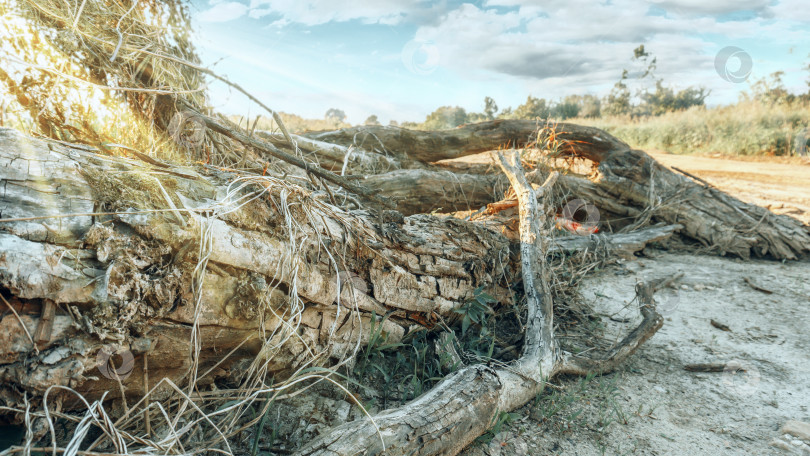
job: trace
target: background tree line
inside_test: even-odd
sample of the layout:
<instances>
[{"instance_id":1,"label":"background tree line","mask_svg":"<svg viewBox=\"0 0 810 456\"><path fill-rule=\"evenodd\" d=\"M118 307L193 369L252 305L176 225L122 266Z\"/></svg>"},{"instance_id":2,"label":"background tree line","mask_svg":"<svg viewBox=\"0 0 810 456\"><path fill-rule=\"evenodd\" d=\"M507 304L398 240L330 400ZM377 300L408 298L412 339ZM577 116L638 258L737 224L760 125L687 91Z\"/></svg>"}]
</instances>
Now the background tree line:
<instances>
[{"instance_id":1,"label":"background tree line","mask_svg":"<svg viewBox=\"0 0 810 456\"><path fill-rule=\"evenodd\" d=\"M482 112L467 112L464 108L456 106L441 106L427 116L424 122L404 122L400 124L392 120L391 125L427 130L450 129L463 124L497 119L564 120L573 118L584 119L598 119L612 117L621 117L637 122L647 118L685 111L695 107L705 107L705 100L711 92L705 88L690 86L679 90L665 83L663 78L656 77L657 59L640 44L633 52L631 70L625 69L620 78L609 93L602 97L590 94L566 96L558 100L549 100L529 95L524 103L515 108L509 107L500 110L495 100L488 96L484 99ZM791 94L786 89L782 80L785 72L779 71L752 83L749 91L741 94L740 103L754 102L772 105L788 105L807 102L810 98L810 90L805 94ZM338 119L335 115L335 109L330 109L325 117L337 123L345 121L345 114ZM365 120L364 125L381 125L376 114ZM810 73L810 64L806 68Z\"/></svg>"}]
</instances>

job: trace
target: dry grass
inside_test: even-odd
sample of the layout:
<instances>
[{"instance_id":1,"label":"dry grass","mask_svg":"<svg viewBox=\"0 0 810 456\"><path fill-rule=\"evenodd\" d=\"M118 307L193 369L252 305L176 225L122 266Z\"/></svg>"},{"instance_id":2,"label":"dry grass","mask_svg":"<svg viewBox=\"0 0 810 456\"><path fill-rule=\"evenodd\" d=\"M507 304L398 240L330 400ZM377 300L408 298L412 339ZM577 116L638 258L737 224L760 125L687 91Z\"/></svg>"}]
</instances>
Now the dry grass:
<instances>
[{"instance_id":1,"label":"dry grass","mask_svg":"<svg viewBox=\"0 0 810 456\"><path fill-rule=\"evenodd\" d=\"M203 76L195 67L198 60L189 38L186 15L179 1L101 2L97 1L67 2L55 0L20 1L0 0L0 52L4 62L0 69L0 85L5 123L32 134L60 140L89 144L114 155L121 145L138 150L149 155L171 160L208 159L218 151L216 140L209 135L191 146L183 140L188 122L177 123L183 113L175 107L176 99L201 108L207 105Z\"/></svg>"},{"instance_id":2,"label":"dry grass","mask_svg":"<svg viewBox=\"0 0 810 456\"><path fill-rule=\"evenodd\" d=\"M290 133L298 134L313 131L329 131L338 129L351 127L353 125L343 122L335 122L331 120L323 119L309 119L293 114L279 112L278 114L283 121ZM234 123L244 128L252 130L261 130L275 132L278 128L277 124L272 118L262 115L251 118L242 116L229 116L229 119Z\"/></svg>"},{"instance_id":3,"label":"dry grass","mask_svg":"<svg viewBox=\"0 0 810 456\"><path fill-rule=\"evenodd\" d=\"M637 148L662 150L678 154L717 154L733 156L797 156L796 139L804 130L806 138L810 136L810 102L797 101L792 103L772 104L750 99L734 105L715 108L695 107L685 111L671 112L660 116L639 118L617 117L570 119L575 123L601 128Z\"/></svg>"}]
</instances>

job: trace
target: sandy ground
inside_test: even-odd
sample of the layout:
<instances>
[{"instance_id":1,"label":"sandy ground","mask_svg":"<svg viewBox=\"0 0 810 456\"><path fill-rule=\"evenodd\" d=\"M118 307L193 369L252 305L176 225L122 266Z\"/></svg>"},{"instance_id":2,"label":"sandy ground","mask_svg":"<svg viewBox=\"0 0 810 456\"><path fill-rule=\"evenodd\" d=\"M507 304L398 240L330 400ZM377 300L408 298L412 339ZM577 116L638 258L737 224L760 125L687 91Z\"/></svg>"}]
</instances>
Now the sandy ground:
<instances>
[{"instance_id":1,"label":"sandy ground","mask_svg":"<svg viewBox=\"0 0 810 456\"><path fill-rule=\"evenodd\" d=\"M621 321L638 313L631 305L635 281L661 277L680 271L686 273L673 289L663 290L656 299L666 311L664 327L634 355L619 372L586 382L573 378L555 379L562 392L551 388L535 402L518 411L511 423L488 444L479 444L465 451L467 456L485 454L579 455L624 454L657 455L705 454L722 455L810 455L810 446L794 438L784 439L778 430L789 420L810 421L810 262L776 263L656 252L655 258L643 258L614 266L589 279L583 287L585 297L596 306L597 312ZM727 371L714 373L690 373L682 366L695 363L723 363ZM615 323L609 320L608 332L620 336L637 322ZM773 293L760 292L743 280L747 277ZM770 445L778 437L783 439L791 452ZM710 324L711 319L728 326L730 331L719 330ZM746 369L735 373L735 365Z\"/></svg>"},{"instance_id":2,"label":"sandy ground","mask_svg":"<svg viewBox=\"0 0 810 456\"><path fill-rule=\"evenodd\" d=\"M503 426L466 450L464 455L561 455L570 456L635 454L644 455L810 455L810 441L783 434L780 429L789 420L810 421L810 262L743 261L730 258L685 255L654 251L653 256L617 264L588 279L582 292L600 314L614 316L607 320L607 331L618 338L637 322L637 311L631 303L635 281L683 272L685 277L656 296L659 307L665 309L665 325L619 372L592 379L560 378L536 400L505 419ZM743 200L810 222L810 165L757 162L702 157L653 154L662 164L678 167ZM685 364L714 363L725 365L724 372L695 373L684 370ZM730 332L713 327L711 319L729 327ZM771 292L756 290L751 283Z\"/></svg>"}]
</instances>

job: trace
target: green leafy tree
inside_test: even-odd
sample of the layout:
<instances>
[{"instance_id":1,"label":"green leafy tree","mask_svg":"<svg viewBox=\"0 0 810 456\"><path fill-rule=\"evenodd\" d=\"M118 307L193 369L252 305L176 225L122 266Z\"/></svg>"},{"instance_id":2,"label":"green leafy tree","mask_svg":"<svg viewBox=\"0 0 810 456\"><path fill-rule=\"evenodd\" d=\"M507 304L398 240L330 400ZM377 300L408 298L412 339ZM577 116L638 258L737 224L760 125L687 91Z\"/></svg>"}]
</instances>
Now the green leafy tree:
<instances>
[{"instance_id":1,"label":"green leafy tree","mask_svg":"<svg viewBox=\"0 0 810 456\"><path fill-rule=\"evenodd\" d=\"M435 130L452 129L467 122L467 112L461 107L442 106L427 116L426 121L422 124L422 128L430 130Z\"/></svg>"},{"instance_id":2,"label":"green leafy tree","mask_svg":"<svg viewBox=\"0 0 810 456\"><path fill-rule=\"evenodd\" d=\"M364 125L369 126L377 126L381 125L378 119L378 115L371 115L365 120Z\"/></svg>"},{"instance_id":3,"label":"green leafy tree","mask_svg":"<svg viewBox=\"0 0 810 456\"><path fill-rule=\"evenodd\" d=\"M336 124L342 123L347 117L344 111L339 109L334 108L330 108L325 115L325 119Z\"/></svg>"},{"instance_id":4,"label":"green leafy tree","mask_svg":"<svg viewBox=\"0 0 810 456\"><path fill-rule=\"evenodd\" d=\"M513 114L513 118L520 119L545 119L549 117L550 113L549 107L545 99L541 98L537 98L529 95L526 102L516 108Z\"/></svg>"},{"instance_id":5,"label":"green leafy tree","mask_svg":"<svg viewBox=\"0 0 810 456\"><path fill-rule=\"evenodd\" d=\"M653 92L645 92L642 96L643 103L640 105L638 110L640 114L653 115L655 116L670 112L688 109L693 106L703 106L705 98L711 93L703 88L688 88L677 92L670 88L664 86L662 80L656 81L656 90Z\"/></svg>"},{"instance_id":6,"label":"green leafy tree","mask_svg":"<svg viewBox=\"0 0 810 456\"><path fill-rule=\"evenodd\" d=\"M493 120L498 112L498 107L494 99L488 96L484 100L485 107L484 111L487 120Z\"/></svg>"},{"instance_id":7,"label":"green leafy tree","mask_svg":"<svg viewBox=\"0 0 810 456\"><path fill-rule=\"evenodd\" d=\"M479 122L487 120L490 120L486 114L484 113L468 113L466 119L466 123L472 123Z\"/></svg>"},{"instance_id":8,"label":"green leafy tree","mask_svg":"<svg viewBox=\"0 0 810 456\"><path fill-rule=\"evenodd\" d=\"M632 108L630 91L626 83L628 71L624 70L621 78L614 86L610 93L604 98L602 105L602 113L609 115L621 115L630 114Z\"/></svg>"},{"instance_id":9,"label":"green leafy tree","mask_svg":"<svg viewBox=\"0 0 810 456\"><path fill-rule=\"evenodd\" d=\"M796 96L788 92L784 85L782 78L784 75L784 71L778 71L771 74L767 77L762 78L753 83L751 87L751 94L746 94L746 98L752 98L764 103L773 104L788 104L794 101Z\"/></svg>"},{"instance_id":10,"label":"green leafy tree","mask_svg":"<svg viewBox=\"0 0 810 456\"><path fill-rule=\"evenodd\" d=\"M657 66L657 58L645 50L644 44L637 47L634 51L634 55L633 60L640 62L645 68L642 74L637 79L643 79L649 77L654 79L653 73Z\"/></svg>"},{"instance_id":11,"label":"green leafy tree","mask_svg":"<svg viewBox=\"0 0 810 456\"><path fill-rule=\"evenodd\" d=\"M578 116L592 118L599 117L601 113L601 101L597 96L590 94L584 95L570 95L565 97L564 102L566 103L578 105Z\"/></svg>"},{"instance_id":12,"label":"green leafy tree","mask_svg":"<svg viewBox=\"0 0 810 456\"><path fill-rule=\"evenodd\" d=\"M649 88L638 88L634 98L628 85L630 79L628 70L624 70L621 78L615 85L610 94L606 96L602 103L601 112L610 115L632 115L637 116L660 115L665 113L687 109L693 106L703 106L706 98L710 92L701 87L691 87L678 91L664 85L663 79L656 79L654 73L657 67L657 58L645 49L644 45L640 45L633 51L633 61L641 64L642 69L634 79L638 82L653 80L655 81L654 91ZM633 100L637 100L637 104L633 104Z\"/></svg>"},{"instance_id":13,"label":"green leafy tree","mask_svg":"<svg viewBox=\"0 0 810 456\"><path fill-rule=\"evenodd\" d=\"M630 72L625 68L620 79L603 101L602 111L606 114L611 115L624 115L633 113L632 95L628 84L630 80ZM645 48L643 44L633 50L633 54L632 61L643 65L643 70L634 78L639 81L649 77L652 78L657 65L657 58L653 57ZM639 90L636 94L640 96L644 94Z\"/></svg>"},{"instance_id":14,"label":"green leafy tree","mask_svg":"<svg viewBox=\"0 0 810 456\"><path fill-rule=\"evenodd\" d=\"M579 115L581 108L579 101L579 96L574 95L565 97L562 101L554 105L551 110L551 116L556 119L563 120L576 117Z\"/></svg>"}]
</instances>

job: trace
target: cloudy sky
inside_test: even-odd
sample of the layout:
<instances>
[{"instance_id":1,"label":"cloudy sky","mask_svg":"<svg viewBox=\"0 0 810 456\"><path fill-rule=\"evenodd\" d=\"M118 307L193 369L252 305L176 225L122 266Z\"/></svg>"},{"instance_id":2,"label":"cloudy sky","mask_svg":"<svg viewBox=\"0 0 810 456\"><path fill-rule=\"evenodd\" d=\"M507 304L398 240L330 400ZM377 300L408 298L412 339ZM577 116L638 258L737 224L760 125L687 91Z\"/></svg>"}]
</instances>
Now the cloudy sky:
<instances>
[{"instance_id":1,"label":"cloudy sky","mask_svg":"<svg viewBox=\"0 0 810 456\"><path fill-rule=\"evenodd\" d=\"M320 119L329 108L344 109L350 122L361 123L372 113L382 120L419 121L439 105L458 105L470 111L482 112L484 96L492 96L501 108L521 104L529 94L555 100L569 94L607 94L624 69L634 70L632 52L640 43L659 60L656 75L674 87L702 86L712 90L708 103L712 105L731 103L757 79L782 69L787 88L804 91L808 73L802 69L810 60L810 6L806 0L480 0L471 2L404 0L193 0L192 11L198 46L205 64L240 84L274 109ZM223 112L255 115L261 111L238 94L220 85L212 85L213 104Z\"/></svg>"}]
</instances>

